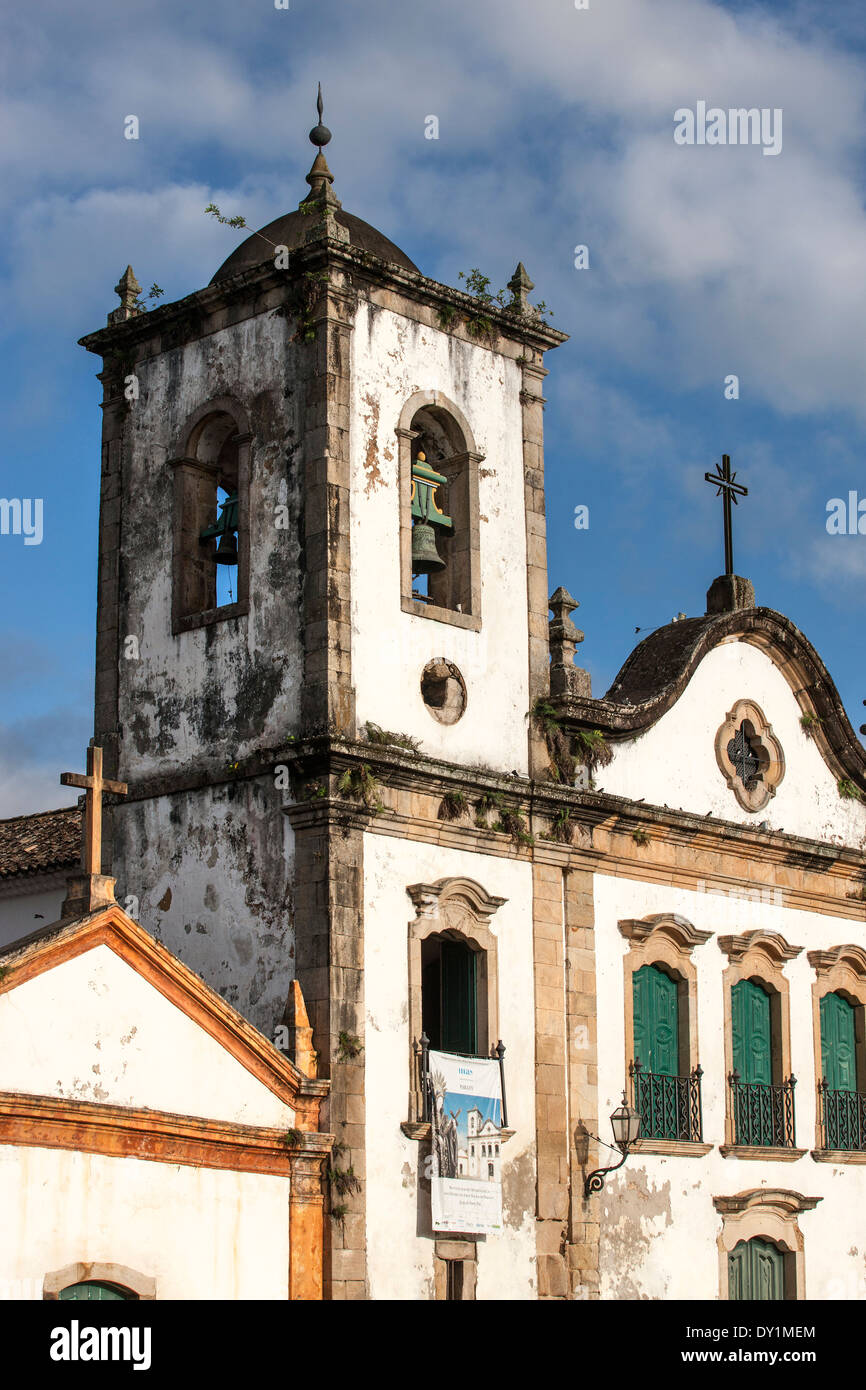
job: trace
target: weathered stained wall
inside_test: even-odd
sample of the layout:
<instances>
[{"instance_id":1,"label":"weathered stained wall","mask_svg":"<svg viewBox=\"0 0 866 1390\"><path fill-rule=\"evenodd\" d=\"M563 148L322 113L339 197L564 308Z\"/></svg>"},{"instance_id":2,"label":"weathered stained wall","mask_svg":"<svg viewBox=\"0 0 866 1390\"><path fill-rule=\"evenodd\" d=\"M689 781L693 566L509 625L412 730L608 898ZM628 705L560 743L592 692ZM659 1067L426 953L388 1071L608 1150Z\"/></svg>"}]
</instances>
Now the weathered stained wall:
<instances>
[{"instance_id":1,"label":"weathered stained wall","mask_svg":"<svg viewBox=\"0 0 866 1390\"><path fill-rule=\"evenodd\" d=\"M298 714L301 669L298 451L302 428L301 360L285 316L267 312L136 365L140 395L127 416L128 443L122 483L120 600L119 605L120 679L118 720L121 732L119 776L131 781L190 762L233 763L263 744L278 742L294 729ZM219 396L231 396L241 404L250 419L250 614L172 636L172 541L173 471L167 461L184 453L188 420L202 407ZM126 659L123 646L126 635L138 638L139 659ZM287 526L276 527L276 507L288 506Z\"/></svg>"},{"instance_id":2,"label":"weathered stained wall","mask_svg":"<svg viewBox=\"0 0 866 1390\"><path fill-rule=\"evenodd\" d=\"M4 1212L4 1239L0 1256L0 1288L16 1298L42 1298L43 1276L77 1262L112 1262L156 1280L157 1299L286 1299L288 1295L289 1249L289 1179L53 1149L0 1146L0 1206Z\"/></svg>"},{"instance_id":3,"label":"weathered stained wall","mask_svg":"<svg viewBox=\"0 0 866 1390\"><path fill-rule=\"evenodd\" d=\"M294 973L294 939L292 909L293 832L281 808L285 794L276 788L271 775L146 800L128 802L115 808L115 872L118 901L125 907L130 896L138 900L126 909L266 1035L273 1038Z\"/></svg>"},{"instance_id":4,"label":"weathered stained wall","mask_svg":"<svg viewBox=\"0 0 866 1390\"><path fill-rule=\"evenodd\" d=\"M528 636L526 609L526 555L520 370L514 360L361 300L357 310L352 341L352 484L351 507L352 588L352 668L359 728L367 720L421 739L424 752L503 770L527 772ZM405 402L418 391L439 391L455 403L466 417L484 459L479 472L481 599L481 630L477 632L401 611L400 522L396 425ZM467 684L467 708L459 722L445 727L429 713L421 697L420 682L424 666L435 657L455 662Z\"/></svg>"},{"instance_id":5,"label":"weathered stained wall","mask_svg":"<svg viewBox=\"0 0 866 1390\"><path fill-rule=\"evenodd\" d=\"M866 807L860 801L840 799L837 782L814 742L800 726L801 710L786 679L770 658L751 643L738 641L723 643L705 656L679 700L653 727L633 741L616 744L614 761L596 775L599 788L619 795L751 825L766 821L769 829L820 840L863 847L866 834ZM741 807L719 771L713 741L728 712L741 698L756 701L782 746L786 767L784 778L773 797L760 811L751 813Z\"/></svg>"},{"instance_id":6,"label":"weathered stained wall","mask_svg":"<svg viewBox=\"0 0 866 1390\"><path fill-rule=\"evenodd\" d=\"M698 1052L702 1069L703 1139L715 1147L703 1157L633 1154L597 1199L601 1231L601 1298L715 1299L719 1297L719 1253L716 1241L723 1225L711 1199L762 1187L792 1190L823 1201L797 1218L805 1243L805 1281L807 1298L866 1298L866 1170L862 1165L815 1163L808 1152L816 1146L816 1088L812 985L815 975L805 953L865 939L861 923L781 907L768 889L765 902L596 875L595 884L600 1135L610 1141L609 1116L620 1101L627 1074L624 1011L624 959L629 945L617 929L617 921L677 912L699 930L715 933L712 939L694 949L692 959L697 970ZM726 1079L723 971L729 962L717 944L717 935L736 935L759 929L781 933L790 945L804 948L783 970L790 984L791 1069L796 1077L796 1139L805 1156L790 1162L723 1157ZM615 1161L602 1150L602 1164Z\"/></svg>"},{"instance_id":7,"label":"weathered stained wall","mask_svg":"<svg viewBox=\"0 0 866 1390\"><path fill-rule=\"evenodd\" d=\"M502 1147L504 1229L499 1235L477 1238L477 1299L534 1298L536 1290L534 1018L532 924L532 871L529 862L490 857L367 833L364 846L365 980L366 1014L365 1038L367 1263L371 1299L432 1299L434 1239L418 1231L429 1218L429 1182L418 1200L424 1177L423 1158L430 1146L407 1138L399 1129L407 1114L410 1085L408 1002L408 926L416 915L406 886L456 876L472 878L490 894L508 899L490 919L499 954L499 1031L507 1049L505 1068L509 1127L516 1132Z\"/></svg>"}]
</instances>

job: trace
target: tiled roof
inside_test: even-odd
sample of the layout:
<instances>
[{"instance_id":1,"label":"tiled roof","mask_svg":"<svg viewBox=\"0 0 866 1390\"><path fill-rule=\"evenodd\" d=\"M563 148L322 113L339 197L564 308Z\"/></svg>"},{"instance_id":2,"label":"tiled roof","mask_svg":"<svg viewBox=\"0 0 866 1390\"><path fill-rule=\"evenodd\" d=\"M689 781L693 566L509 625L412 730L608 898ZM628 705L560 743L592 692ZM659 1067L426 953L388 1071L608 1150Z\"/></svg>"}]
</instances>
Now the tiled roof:
<instances>
[{"instance_id":1,"label":"tiled roof","mask_svg":"<svg viewBox=\"0 0 866 1390\"><path fill-rule=\"evenodd\" d=\"M19 874L41 873L72 867L80 861L82 810L76 806L0 821L0 880Z\"/></svg>"}]
</instances>

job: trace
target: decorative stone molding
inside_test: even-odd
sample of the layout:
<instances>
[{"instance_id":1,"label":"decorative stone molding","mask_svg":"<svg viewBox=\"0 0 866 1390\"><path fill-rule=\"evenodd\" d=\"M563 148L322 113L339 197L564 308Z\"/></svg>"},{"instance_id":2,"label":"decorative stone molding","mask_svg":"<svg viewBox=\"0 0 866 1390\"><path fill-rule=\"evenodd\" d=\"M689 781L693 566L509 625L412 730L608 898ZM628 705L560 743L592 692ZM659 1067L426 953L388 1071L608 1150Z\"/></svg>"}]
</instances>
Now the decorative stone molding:
<instances>
[{"instance_id":1,"label":"decorative stone molding","mask_svg":"<svg viewBox=\"0 0 866 1390\"><path fill-rule=\"evenodd\" d=\"M750 700L739 700L728 713L716 735L715 748L717 763L729 789L733 792L740 806L751 813L757 812L766 805L783 779L785 771L785 762L782 748L759 706ZM741 727L758 759L758 770L750 783L744 783L737 772L727 747Z\"/></svg>"},{"instance_id":2,"label":"decorative stone molding","mask_svg":"<svg viewBox=\"0 0 866 1390\"><path fill-rule=\"evenodd\" d=\"M122 1264L95 1261L91 1262L75 1262L45 1275L43 1282L43 1300L58 1300L61 1292L72 1285L87 1282L109 1283L124 1289L137 1300L152 1301L156 1299L156 1280Z\"/></svg>"},{"instance_id":3,"label":"decorative stone molding","mask_svg":"<svg viewBox=\"0 0 866 1390\"><path fill-rule=\"evenodd\" d=\"M763 952L777 968L796 958L804 948L791 946L780 934L758 930L754 930L738 936L725 936L718 939L719 948L729 959L732 964L739 964L753 951Z\"/></svg>"},{"instance_id":4,"label":"decorative stone molding","mask_svg":"<svg viewBox=\"0 0 866 1390\"><path fill-rule=\"evenodd\" d=\"M757 1188L743 1191L730 1197L720 1196L713 1198L713 1205L722 1218L722 1228L717 1239L719 1253L720 1299L729 1299L729 1255L740 1242L758 1238L773 1242L785 1254L785 1300L802 1300L806 1298L805 1282L804 1240L797 1221L798 1215L814 1209L822 1198L812 1198L791 1190L768 1188Z\"/></svg>"},{"instance_id":5,"label":"decorative stone molding","mask_svg":"<svg viewBox=\"0 0 866 1390\"><path fill-rule=\"evenodd\" d=\"M680 951L690 954L694 947L706 943L714 934L710 931L703 931L696 928L685 918L678 914L654 914L641 919L625 919L618 922L618 928L621 934L636 945L645 943L655 933L670 937Z\"/></svg>"},{"instance_id":6,"label":"decorative stone molding","mask_svg":"<svg viewBox=\"0 0 866 1390\"><path fill-rule=\"evenodd\" d=\"M783 1218L813 1210L823 1198L819 1197L807 1197L795 1191L784 1189L775 1189L762 1187L743 1191L730 1197L719 1196L712 1199L715 1209L724 1216L741 1215L753 1210L772 1211Z\"/></svg>"},{"instance_id":7,"label":"decorative stone molding","mask_svg":"<svg viewBox=\"0 0 866 1390\"><path fill-rule=\"evenodd\" d=\"M843 944L828 950L816 950L807 952L807 958L817 975L812 987L813 1034L816 1079L823 1080L823 1066L820 1013L821 1000L828 994L839 993L854 1007L856 1072L859 1078L866 1077L866 950L855 944ZM826 1149L827 1136L824 1131L821 1098L819 1094L816 1117L815 1152L821 1155L838 1151ZM839 1162L866 1162L866 1154L850 1151L841 1151Z\"/></svg>"},{"instance_id":8,"label":"decorative stone molding","mask_svg":"<svg viewBox=\"0 0 866 1390\"><path fill-rule=\"evenodd\" d=\"M410 1073L409 1122L421 1122L424 1112L422 1091L415 1046L422 1033L422 945L431 936L442 935L462 940L479 954L477 985L478 1030L479 1052L486 1056L499 1037L498 996L498 942L489 925L494 913L505 903L506 899L492 896L478 883L466 877L443 878L432 884L414 884L406 888L416 910L416 918L408 924L409 988L409 1051Z\"/></svg>"},{"instance_id":9,"label":"decorative stone molding","mask_svg":"<svg viewBox=\"0 0 866 1390\"><path fill-rule=\"evenodd\" d=\"M773 1146L762 1146L740 1145L732 1143L719 1146L719 1152L723 1158L733 1158L766 1162L791 1162L801 1159L808 1150Z\"/></svg>"},{"instance_id":10,"label":"decorative stone molding","mask_svg":"<svg viewBox=\"0 0 866 1390\"><path fill-rule=\"evenodd\" d=\"M778 1084L791 1075L790 1017L789 982L784 974L784 965L800 954L803 948L791 946L779 933L756 930L736 936L725 936L718 939L719 948L730 962L723 974L725 1037L725 1073L729 1078L733 1071L733 1044L732 989L740 980L751 979L759 982L770 994L773 1081ZM799 1157L806 1150L745 1148L736 1144L731 1087L726 1084L726 1145L719 1147L723 1156L754 1157L762 1153L774 1157Z\"/></svg>"},{"instance_id":11,"label":"decorative stone molding","mask_svg":"<svg viewBox=\"0 0 866 1390\"><path fill-rule=\"evenodd\" d=\"M631 945L624 959L625 1070L635 1058L634 1033L634 974L645 965L656 965L677 981L678 1000L680 1075L690 1075L698 1065L697 974L692 958L694 947L707 943L713 932L699 930L685 918L675 913L652 914L643 919L623 919L617 925L621 934ZM643 1152L693 1152L695 1147L691 1141L681 1144L677 1140L675 1149L655 1147L672 1141L642 1140Z\"/></svg>"},{"instance_id":12,"label":"decorative stone molding","mask_svg":"<svg viewBox=\"0 0 866 1390\"><path fill-rule=\"evenodd\" d=\"M575 665L576 648L584 639L584 635L571 620L570 614L580 606L564 587L558 587L548 600L550 610L554 615L548 625L550 656L550 696L573 695L591 698L591 678L589 673Z\"/></svg>"}]
</instances>

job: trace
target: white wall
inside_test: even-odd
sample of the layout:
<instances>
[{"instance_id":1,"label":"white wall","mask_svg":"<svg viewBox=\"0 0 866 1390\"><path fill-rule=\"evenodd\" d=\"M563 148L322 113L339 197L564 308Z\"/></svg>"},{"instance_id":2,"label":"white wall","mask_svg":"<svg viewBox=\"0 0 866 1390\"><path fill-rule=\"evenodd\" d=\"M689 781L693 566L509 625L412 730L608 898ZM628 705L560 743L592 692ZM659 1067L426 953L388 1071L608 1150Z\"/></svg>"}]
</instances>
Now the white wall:
<instances>
[{"instance_id":1,"label":"white wall","mask_svg":"<svg viewBox=\"0 0 866 1390\"><path fill-rule=\"evenodd\" d=\"M288 1295L289 1243L289 1179L42 1148L0 1145L0 1208L3 1212L3 1240L0 1244L0 1298L41 1298L44 1275L76 1262L108 1262L126 1266L156 1280L157 1299L286 1299Z\"/></svg>"},{"instance_id":2,"label":"white wall","mask_svg":"<svg viewBox=\"0 0 866 1390\"><path fill-rule=\"evenodd\" d=\"M363 302L357 312L352 342L351 523L352 583L352 663L359 727L367 720L421 739L424 751L434 756L527 772L528 648L521 391L520 370L512 360ZM485 455L480 479L481 629L478 633L401 611L400 522L396 425L405 402L418 391L441 391L460 408L472 429L478 450ZM454 661L465 679L468 697L466 712L457 724L442 726L426 709L419 690L423 667L435 657Z\"/></svg>"},{"instance_id":3,"label":"white wall","mask_svg":"<svg viewBox=\"0 0 866 1390\"><path fill-rule=\"evenodd\" d=\"M378 1299L428 1299L432 1297L433 1239L417 1236L419 1163L424 1146L403 1136L399 1123L408 1119L409 1065L408 982L408 926L416 915L406 885L454 876L471 877L489 893L509 900L493 915L491 926L498 941L500 1032L507 1049L505 1067L509 1127L517 1132L501 1149L505 1219L502 1234L478 1238L478 1299L535 1298L535 1212L534 990L533 985L531 866L525 862L485 856L372 834L364 837L365 919L367 1250L371 1298Z\"/></svg>"},{"instance_id":4,"label":"white wall","mask_svg":"<svg viewBox=\"0 0 866 1390\"><path fill-rule=\"evenodd\" d=\"M717 1148L725 1142L725 1084L723 971L729 963L713 938L692 953L698 976L699 1059L703 1069L703 1138L716 1147L703 1158L634 1155L608 1183L599 1200L602 1213L601 1298L717 1299L719 1295L719 1260L716 1239L723 1225L711 1199L765 1186L792 1190L823 1199L816 1208L797 1217L805 1242L806 1293L809 1298L866 1299L866 1166L815 1163L808 1152L795 1163L724 1159ZM790 982L792 1070L796 1078L796 1142L808 1151L815 1146L816 1090L811 986L815 976L805 952L864 940L860 924L716 893L701 893L595 875L600 1135L610 1140L609 1115L619 1103L626 1075L623 960L629 945L617 929L617 921L665 912L679 913L699 929L719 935L738 934L759 928L781 933L790 945L805 948L783 971Z\"/></svg>"},{"instance_id":5,"label":"white wall","mask_svg":"<svg viewBox=\"0 0 866 1390\"><path fill-rule=\"evenodd\" d=\"M839 797L836 781L815 744L800 727L801 711L786 679L766 654L747 642L735 641L716 647L703 659L679 700L650 730L633 741L615 745L614 761L596 775L597 785L606 791L656 804L751 825L766 821L770 829L836 843L863 846L866 835L866 805ZM785 776L774 797L759 812L751 813L741 808L718 768L715 753L715 736L727 713L740 698L757 702L782 746L786 765Z\"/></svg>"},{"instance_id":6,"label":"white wall","mask_svg":"<svg viewBox=\"0 0 866 1390\"><path fill-rule=\"evenodd\" d=\"M290 1128L295 1113L239 1063L222 1046L104 944L60 964L0 995L0 1086L2 1090L153 1109L247 1124Z\"/></svg>"},{"instance_id":7,"label":"white wall","mask_svg":"<svg viewBox=\"0 0 866 1390\"><path fill-rule=\"evenodd\" d=\"M18 939L28 935L59 919L61 906L65 896L65 886L38 892L23 892L19 895L0 897L0 948Z\"/></svg>"}]
</instances>

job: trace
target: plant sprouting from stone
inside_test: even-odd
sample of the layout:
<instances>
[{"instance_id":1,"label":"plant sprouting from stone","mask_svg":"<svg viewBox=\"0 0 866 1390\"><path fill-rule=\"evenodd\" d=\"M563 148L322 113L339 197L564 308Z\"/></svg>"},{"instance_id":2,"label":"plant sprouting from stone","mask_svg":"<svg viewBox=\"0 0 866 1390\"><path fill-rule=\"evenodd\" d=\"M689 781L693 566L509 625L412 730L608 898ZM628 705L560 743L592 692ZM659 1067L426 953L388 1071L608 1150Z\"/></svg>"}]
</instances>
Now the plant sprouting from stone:
<instances>
[{"instance_id":1,"label":"plant sprouting from stone","mask_svg":"<svg viewBox=\"0 0 866 1390\"><path fill-rule=\"evenodd\" d=\"M351 1034L346 1031L341 1031L339 1035L337 1052L338 1060L344 1062L356 1059L363 1050L363 1044L358 1036Z\"/></svg>"},{"instance_id":2,"label":"plant sprouting from stone","mask_svg":"<svg viewBox=\"0 0 866 1390\"><path fill-rule=\"evenodd\" d=\"M416 753L420 747L420 741L412 736L385 729L375 723L368 721L365 726L366 739L370 743L382 746L395 746Z\"/></svg>"},{"instance_id":3,"label":"plant sprouting from stone","mask_svg":"<svg viewBox=\"0 0 866 1390\"><path fill-rule=\"evenodd\" d=\"M838 793L841 799L862 801L862 793L850 778L840 778L837 784Z\"/></svg>"},{"instance_id":4,"label":"plant sprouting from stone","mask_svg":"<svg viewBox=\"0 0 866 1390\"><path fill-rule=\"evenodd\" d=\"M447 791L443 797L438 810L438 819L449 822L454 821L469 813L469 805L466 795L461 791Z\"/></svg>"},{"instance_id":5,"label":"plant sprouting from stone","mask_svg":"<svg viewBox=\"0 0 866 1390\"><path fill-rule=\"evenodd\" d=\"M340 794L360 801L376 815L385 808L379 796L379 784L368 764L364 763L356 767L343 771L336 788Z\"/></svg>"}]
</instances>

